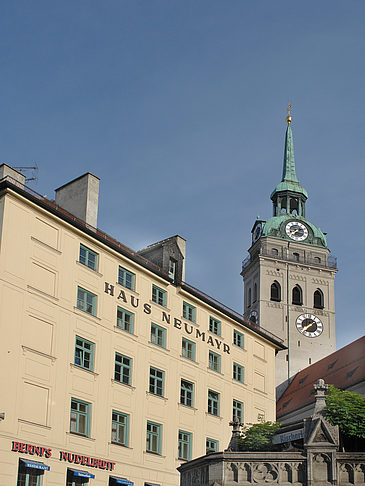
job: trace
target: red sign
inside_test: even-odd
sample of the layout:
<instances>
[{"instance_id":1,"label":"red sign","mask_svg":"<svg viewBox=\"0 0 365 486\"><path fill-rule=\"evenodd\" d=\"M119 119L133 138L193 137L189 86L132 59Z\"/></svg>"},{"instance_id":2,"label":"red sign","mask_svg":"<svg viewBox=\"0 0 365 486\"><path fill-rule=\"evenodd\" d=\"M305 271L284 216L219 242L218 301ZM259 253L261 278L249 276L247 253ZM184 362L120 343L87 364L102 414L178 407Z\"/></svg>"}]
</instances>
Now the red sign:
<instances>
[{"instance_id":1,"label":"red sign","mask_svg":"<svg viewBox=\"0 0 365 486\"><path fill-rule=\"evenodd\" d=\"M75 464L83 465L100 469L109 471L113 471L115 466L114 462L92 457L71 453L63 451L60 451L59 461L66 461L70 463ZM50 458L52 455L52 449L50 448L39 447L34 445L20 442L12 441L12 451L22 453L33 455L40 457Z\"/></svg>"}]
</instances>

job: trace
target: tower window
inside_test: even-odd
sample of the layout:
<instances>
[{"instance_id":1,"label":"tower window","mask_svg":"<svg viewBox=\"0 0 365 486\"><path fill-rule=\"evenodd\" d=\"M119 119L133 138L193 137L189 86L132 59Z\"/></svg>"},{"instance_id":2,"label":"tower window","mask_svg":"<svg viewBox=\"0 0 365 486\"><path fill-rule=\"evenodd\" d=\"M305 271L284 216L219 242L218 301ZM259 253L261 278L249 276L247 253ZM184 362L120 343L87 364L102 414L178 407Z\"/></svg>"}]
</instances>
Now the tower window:
<instances>
[{"instance_id":1,"label":"tower window","mask_svg":"<svg viewBox=\"0 0 365 486\"><path fill-rule=\"evenodd\" d=\"M253 302L256 302L257 300L257 285L255 282L254 287L253 298Z\"/></svg>"},{"instance_id":2,"label":"tower window","mask_svg":"<svg viewBox=\"0 0 365 486\"><path fill-rule=\"evenodd\" d=\"M300 286L298 285L297 285L293 288L292 293L292 304L298 305L302 305L303 303L302 290Z\"/></svg>"},{"instance_id":3,"label":"tower window","mask_svg":"<svg viewBox=\"0 0 365 486\"><path fill-rule=\"evenodd\" d=\"M317 289L314 293L314 303L313 307L319 309L323 309L324 307L324 297L323 292L319 289Z\"/></svg>"},{"instance_id":4,"label":"tower window","mask_svg":"<svg viewBox=\"0 0 365 486\"><path fill-rule=\"evenodd\" d=\"M299 262L299 257L300 257L299 253L294 252L293 255L293 260Z\"/></svg>"},{"instance_id":5,"label":"tower window","mask_svg":"<svg viewBox=\"0 0 365 486\"><path fill-rule=\"evenodd\" d=\"M249 288L248 291L248 303L247 307L250 307L251 305L251 288Z\"/></svg>"},{"instance_id":6,"label":"tower window","mask_svg":"<svg viewBox=\"0 0 365 486\"><path fill-rule=\"evenodd\" d=\"M314 263L319 264L321 263L321 258L319 257L314 257Z\"/></svg>"},{"instance_id":7,"label":"tower window","mask_svg":"<svg viewBox=\"0 0 365 486\"><path fill-rule=\"evenodd\" d=\"M271 252L273 256L278 256L278 249L274 248L272 248Z\"/></svg>"},{"instance_id":8,"label":"tower window","mask_svg":"<svg viewBox=\"0 0 365 486\"><path fill-rule=\"evenodd\" d=\"M280 282L274 281L271 286L270 299L272 301L280 302L281 300L281 287L279 283Z\"/></svg>"}]
</instances>

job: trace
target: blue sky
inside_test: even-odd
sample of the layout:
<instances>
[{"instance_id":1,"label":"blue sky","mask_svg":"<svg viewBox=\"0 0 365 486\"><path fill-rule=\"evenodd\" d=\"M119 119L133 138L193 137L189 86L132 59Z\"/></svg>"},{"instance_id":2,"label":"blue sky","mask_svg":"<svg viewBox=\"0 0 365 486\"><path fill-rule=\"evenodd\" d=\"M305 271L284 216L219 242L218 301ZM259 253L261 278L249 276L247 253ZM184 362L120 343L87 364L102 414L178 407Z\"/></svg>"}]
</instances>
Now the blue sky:
<instances>
[{"instance_id":1,"label":"blue sky","mask_svg":"<svg viewBox=\"0 0 365 486\"><path fill-rule=\"evenodd\" d=\"M336 327L338 348L361 336L365 330L362 306L365 266L364 262L365 104L364 30L365 6L364 1L305 1L188 0L20 1L2 1L0 12L0 57L1 72L0 161L15 165L39 165L38 181L29 184L33 189L53 199L55 188L89 170L101 178L99 227L135 250L176 233L187 239L187 281L240 312L243 307L243 288L240 267L251 241L250 229L257 215L266 220L272 215L270 194L281 178L287 101L293 102L293 133L298 180L308 190L307 218L327 233L329 247L338 259L339 271L336 278Z\"/></svg>"}]
</instances>

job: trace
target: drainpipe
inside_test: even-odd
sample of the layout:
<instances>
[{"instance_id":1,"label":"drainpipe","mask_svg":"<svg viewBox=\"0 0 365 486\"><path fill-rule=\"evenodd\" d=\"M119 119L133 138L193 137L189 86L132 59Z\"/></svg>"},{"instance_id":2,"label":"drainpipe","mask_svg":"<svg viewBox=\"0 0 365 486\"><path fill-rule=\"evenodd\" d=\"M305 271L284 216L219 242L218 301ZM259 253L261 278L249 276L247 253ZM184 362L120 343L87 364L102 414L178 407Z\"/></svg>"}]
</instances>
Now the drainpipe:
<instances>
[{"instance_id":1,"label":"drainpipe","mask_svg":"<svg viewBox=\"0 0 365 486\"><path fill-rule=\"evenodd\" d=\"M288 374L288 380L289 382L290 374L290 339L290 322L289 318L290 314L289 301L289 294L290 296L289 289L289 257L290 253L289 252L290 242L288 242L287 253L287 273L286 277L287 283L286 281L287 291L287 344L288 350L287 354L288 358L287 370Z\"/></svg>"}]
</instances>

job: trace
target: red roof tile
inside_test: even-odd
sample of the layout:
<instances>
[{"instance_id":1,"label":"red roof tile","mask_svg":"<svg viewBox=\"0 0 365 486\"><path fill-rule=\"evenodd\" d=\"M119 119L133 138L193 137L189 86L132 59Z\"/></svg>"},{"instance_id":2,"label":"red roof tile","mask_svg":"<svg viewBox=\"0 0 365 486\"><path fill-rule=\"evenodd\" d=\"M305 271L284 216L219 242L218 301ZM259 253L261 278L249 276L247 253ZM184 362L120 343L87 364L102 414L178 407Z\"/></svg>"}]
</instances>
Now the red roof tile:
<instances>
[{"instance_id":1,"label":"red roof tile","mask_svg":"<svg viewBox=\"0 0 365 486\"><path fill-rule=\"evenodd\" d=\"M315 401L314 396L315 391L312 385L322 377L326 383L334 385L337 388L346 389L362 381L365 381L365 336L357 340L342 348L299 372L278 401L277 404L277 417L279 418L288 413L301 408Z\"/></svg>"}]
</instances>

